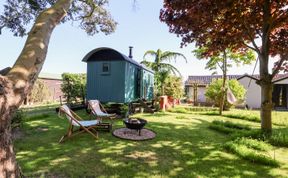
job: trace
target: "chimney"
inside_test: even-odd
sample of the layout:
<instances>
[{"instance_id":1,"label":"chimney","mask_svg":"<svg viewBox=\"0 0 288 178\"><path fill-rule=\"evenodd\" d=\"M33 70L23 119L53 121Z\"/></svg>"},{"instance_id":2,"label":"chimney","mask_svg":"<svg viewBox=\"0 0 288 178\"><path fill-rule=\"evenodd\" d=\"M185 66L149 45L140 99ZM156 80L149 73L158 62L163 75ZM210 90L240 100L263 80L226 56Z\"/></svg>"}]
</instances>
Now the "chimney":
<instances>
[{"instance_id":1,"label":"chimney","mask_svg":"<svg viewBox=\"0 0 288 178\"><path fill-rule=\"evenodd\" d=\"M132 51L133 47L131 46L129 46L129 56L128 57L132 59L133 58L132 53Z\"/></svg>"}]
</instances>

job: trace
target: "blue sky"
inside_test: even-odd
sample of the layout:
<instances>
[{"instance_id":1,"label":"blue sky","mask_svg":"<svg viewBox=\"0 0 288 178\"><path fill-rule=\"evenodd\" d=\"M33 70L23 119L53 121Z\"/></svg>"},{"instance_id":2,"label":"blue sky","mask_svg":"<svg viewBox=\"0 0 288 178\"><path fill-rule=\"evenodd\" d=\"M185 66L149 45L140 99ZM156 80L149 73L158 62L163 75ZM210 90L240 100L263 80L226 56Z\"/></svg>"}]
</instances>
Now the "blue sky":
<instances>
[{"instance_id":1,"label":"blue sky","mask_svg":"<svg viewBox=\"0 0 288 178\"><path fill-rule=\"evenodd\" d=\"M133 56L136 61L140 62L146 50L156 50L159 48L163 51L168 50L182 53L188 58L188 64L181 59L176 62L171 63L180 70L185 80L188 75L209 75L213 72L204 69L206 61L196 59L191 52L195 46L192 44L184 48L180 48L181 39L174 34L169 33L167 25L159 21L159 12L163 2L160 0L138 0L135 7L132 0L110 0L109 9L113 17L118 23L115 33L107 36L100 33L93 36L89 36L83 31L77 28L77 24L71 25L70 22L57 26L52 35L50 42L47 58L41 72L62 74L63 72L86 73L86 64L81 61L85 54L94 49L100 47L110 47L128 55L128 47L133 45ZM0 69L4 68L8 66L12 66L20 53L26 38L14 37L8 30L4 30L0 36L0 46L1 58ZM253 70L254 64L247 66L235 67L230 70L229 74L242 74L246 73L251 74ZM0 3L0 12L3 12L3 0Z\"/></svg>"}]
</instances>

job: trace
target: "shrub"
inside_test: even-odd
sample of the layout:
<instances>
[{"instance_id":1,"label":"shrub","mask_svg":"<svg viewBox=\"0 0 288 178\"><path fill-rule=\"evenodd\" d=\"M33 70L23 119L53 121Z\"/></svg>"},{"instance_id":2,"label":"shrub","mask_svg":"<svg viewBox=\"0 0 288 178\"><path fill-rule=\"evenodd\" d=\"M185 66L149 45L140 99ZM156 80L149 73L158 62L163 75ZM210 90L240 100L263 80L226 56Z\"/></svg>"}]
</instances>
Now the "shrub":
<instances>
[{"instance_id":1,"label":"shrub","mask_svg":"<svg viewBox=\"0 0 288 178\"><path fill-rule=\"evenodd\" d=\"M79 100L77 99L82 99L84 101L86 93L86 74L79 74L63 73L62 76L63 82L61 86L61 89L67 99L68 104L69 103L76 102Z\"/></svg>"},{"instance_id":2,"label":"shrub","mask_svg":"<svg viewBox=\"0 0 288 178\"><path fill-rule=\"evenodd\" d=\"M164 94L169 96L173 96L171 97L178 99L182 97L183 97L184 93L184 91L182 85L182 79L181 77L177 77L175 76L169 75L164 83Z\"/></svg>"},{"instance_id":3,"label":"shrub","mask_svg":"<svg viewBox=\"0 0 288 178\"><path fill-rule=\"evenodd\" d=\"M216 79L218 80L213 80L206 90L205 96L210 100L217 106L221 105L220 104L222 93L218 91L222 91L222 87L223 79ZM237 99L239 101L243 101L246 92L245 88L236 80L235 79L231 80L228 80L229 87L234 95ZM225 101L224 103L224 107L225 109L229 109L232 105Z\"/></svg>"}]
</instances>

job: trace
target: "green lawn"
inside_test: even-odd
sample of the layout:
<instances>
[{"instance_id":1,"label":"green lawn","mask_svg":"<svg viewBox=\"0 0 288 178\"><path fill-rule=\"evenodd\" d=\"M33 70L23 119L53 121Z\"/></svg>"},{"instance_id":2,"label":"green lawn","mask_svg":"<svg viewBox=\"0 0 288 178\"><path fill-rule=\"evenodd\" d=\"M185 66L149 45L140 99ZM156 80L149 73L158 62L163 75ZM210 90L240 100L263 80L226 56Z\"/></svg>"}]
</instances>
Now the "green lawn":
<instances>
[{"instance_id":1,"label":"green lawn","mask_svg":"<svg viewBox=\"0 0 288 178\"><path fill-rule=\"evenodd\" d=\"M230 121L237 124L243 124L247 125L253 129L259 129L260 123L256 121L251 121L241 118L229 118L229 114L242 115L257 114L253 112L236 110L236 111L224 112L224 116L219 116L210 113L215 111L192 111L179 113L173 112L150 114L141 114L137 115L148 120L147 128L151 129L157 133L157 137L152 140L135 142L116 138L110 133L104 132L100 132L98 140L94 140L89 134L85 134L79 135L59 145L58 140L66 131L68 125L66 120L58 118L56 113L52 113L37 117L33 116L26 119L22 127L24 134L23 138L15 140L15 147L17 154L17 159L23 171L27 177L76 177L192 177L287 177L288 173L288 148L271 146L265 154L280 163L279 167L266 166L247 160L225 150L224 145L231 140L231 136L222 133L209 128L213 120ZM287 126L283 119L288 113L276 113L282 122L275 122L273 126L276 130L281 130L287 133ZM122 121L120 120L114 123L114 128L123 127ZM82 110L81 116L89 118Z\"/></svg>"}]
</instances>

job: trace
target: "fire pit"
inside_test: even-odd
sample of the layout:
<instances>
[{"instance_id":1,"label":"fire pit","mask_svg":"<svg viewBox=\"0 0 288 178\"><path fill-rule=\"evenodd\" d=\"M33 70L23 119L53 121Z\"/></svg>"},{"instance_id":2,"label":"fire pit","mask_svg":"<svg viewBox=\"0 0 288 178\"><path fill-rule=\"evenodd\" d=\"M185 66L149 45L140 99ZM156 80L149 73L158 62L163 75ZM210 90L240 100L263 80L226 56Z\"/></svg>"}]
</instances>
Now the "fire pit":
<instances>
[{"instance_id":1,"label":"fire pit","mask_svg":"<svg viewBox=\"0 0 288 178\"><path fill-rule=\"evenodd\" d=\"M141 133L141 129L146 125L147 121L143 119L137 118L127 118L129 119L124 119L123 121L127 128L134 130L137 130L140 137Z\"/></svg>"}]
</instances>

